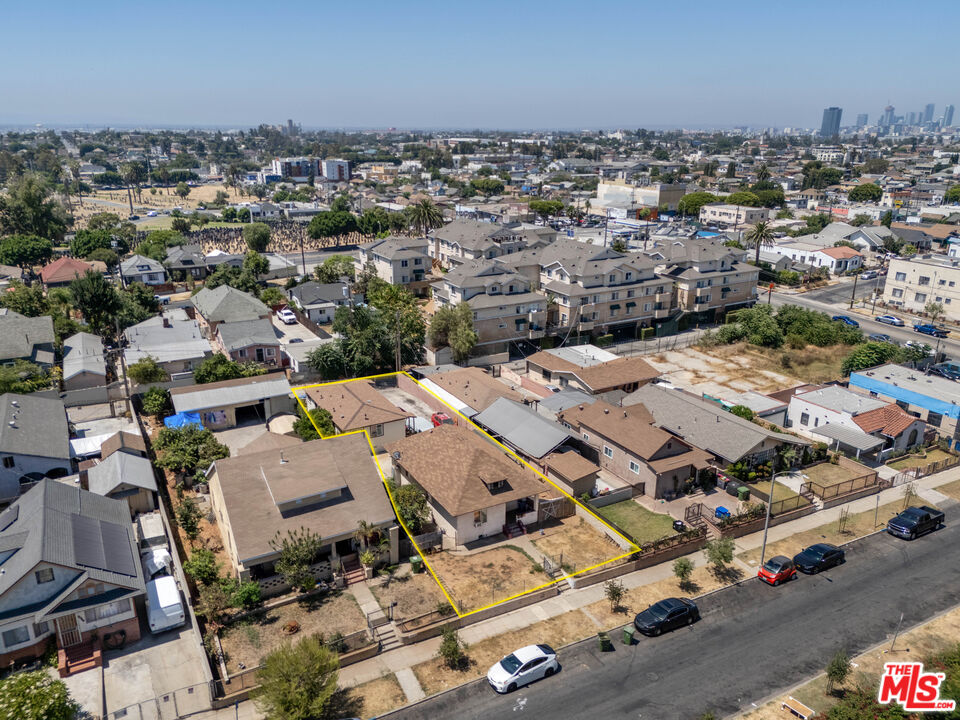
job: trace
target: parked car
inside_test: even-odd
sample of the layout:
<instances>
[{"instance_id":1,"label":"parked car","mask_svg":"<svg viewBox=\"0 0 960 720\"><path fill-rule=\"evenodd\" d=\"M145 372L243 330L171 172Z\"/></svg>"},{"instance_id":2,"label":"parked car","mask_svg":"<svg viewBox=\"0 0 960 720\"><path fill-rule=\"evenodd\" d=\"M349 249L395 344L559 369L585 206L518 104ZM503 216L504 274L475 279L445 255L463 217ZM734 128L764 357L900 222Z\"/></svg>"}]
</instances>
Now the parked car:
<instances>
[{"instance_id":1,"label":"parked car","mask_svg":"<svg viewBox=\"0 0 960 720\"><path fill-rule=\"evenodd\" d=\"M952 380L960 380L960 369L954 363L944 363L930 368L930 371Z\"/></svg>"},{"instance_id":2,"label":"parked car","mask_svg":"<svg viewBox=\"0 0 960 720\"><path fill-rule=\"evenodd\" d=\"M451 419L449 415L443 412L438 412L431 415L431 420L432 424L436 427L447 424L450 425L454 424L453 420Z\"/></svg>"},{"instance_id":3,"label":"parked car","mask_svg":"<svg viewBox=\"0 0 960 720\"><path fill-rule=\"evenodd\" d=\"M804 549L793 558L793 562L797 570L809 574L813 574L845 562L845 551L831 544L825 543L819 543Z\"/></svg>"},{"instance_id":4,"label":"parked car","mask_svg":"<svg viewBox=\"0 0 960 720\"><path fill-rule=\"evenodd\" d=\"M796 578L797 574L793 561L789 557L779 555L768 559L758 571L758 577L762 580L774 586L777 586L782 583Z\"/></svg>"},{"instance_id":5,"label":"parked car","mask_svg":"<svg viewBox=\"0 0 960 720\"><path fill-rule=\"evenodd\" d=\"M845 324L855 327L859 327L859 322L845 315L832 316L832 320L837 321L843 322Z\"/></svg>"},{"instance_id":6,"label":"parked car","mask_svg":"<svg viewBox=\"0 0 960 720\"><path fill-rule=\"evenodd\" d=\"M140 215L132 214L128 216L128 220L131 221L135 221L140 219Z\"/></svg>"},{"instance_id":7,"label":"parked car","mask_svg":"<svg viewBox=\"0 0 960 720\"><path fill-rule=\"evenodd\" d=\"M860 273L860 279L865 280L874 279L878 277L878 272L875 270L868 270Z\"/></svg>"},{"instance_id":8,"label":"parked car","mask_svg":"<svg viewBox=\"0 0 960 720\"><path fill-rule=\"evenodd\" d=\"M508 655L492 666L489 670L487 676L488 681L495 691L499 693L508 693L537 680L551 676L559 670L559 665L555 651L549 645L537 644L521 648Z\"/></svg>"},{"instance_id":9,"label":"parked car","mask_svg":"<svg viewBox=\"0 0 960 720\"><path fill-rule=\"evenodd\" d=\"M698 607L693 601L685 598L668 598L654 604L636 615L634 622L635 628L644 635L657 636L666 631L690 624L700 619Z\"/></svg>"},{"instance_id":10,"label":"parked car","mask_svg":"<svg viewBox=\"0 0 960 720\"><path fill-rule=\"evenodd\" d=\"M157 217L158 215L157 211L153 211L151 210L146 213L147 218L148 217Z\"/></svg>"},{"instance_id":11,"label":"parked car","mask_svg":"<svg viewBox=\"0 0 960 720\"><path fill-rule=\"evenodd\" d=\"M889 335L883 334L872 334L868 336L867 340L874 342L890 342L891 339Z\"/></svg>"},{"instance_id":12,"label":"parked car","mask_svg":"<svg viewBox=\"0 0 960 720\"><path fill-rule=\"evenodd\" d=\"M300 343L304 342L303 338L292 338L289 340L289 344Z\"/></svg>"},{"instance_id":13,"label":"parked car","mask_svg":"<svg viewBox=\"0 0 960 720\"><path fill-rule=\"evenodd\" d=\"M277 312L277 316L285 325L293 325L297 324L297 319L295 314L288 308L284 308Z\"/></svg>"},{"instance_id":14,"label":"parked car","mask_svg":"<svg viewBox=\"0 0 960 720\"><path fill-rule=\"evenodd\" d=\"M927 323L918 323L913 326L914 331L920 333L939 338L944 338L948 337L949 333L945 328L940 327Z\"/></svg>"},{"instance_id":15,"label":"parked car","mask_svg":"<svg viewBox=\"0 0 960 720\"><path fill-rule=\"evenodd\" d=\"M898 537L913 540L920 535L934 530L943 525L945 517L943 512L927 506L910 507L889 521L887 527L887 532Z\"/></svg>"},{"instance_id":16,"label":"parked car","mask_svg":"<svg viewBox=\"0 0 960 720\"><path fill-rule=\"evenodd\" d=\"M162 305L168 305L170 301L170 297L156 294L154 296L154 301Z\"/></svg>"},{"instance_id":17,"label":"parked car","mask_svg":"<svg viewBox=\"0 0 960 720\"><path fill-rule=\"evenodd\" d=\"M182 626L185 622L184 608L176 581L172 576L162 576L146 584L146 598L145 603L150 631L154 633L159 633L169 629Z\"/></svg>"},{"instance_id":18,"label":"parked car","mask_svg":"<svg viewBox=\"0 0 960 720\"><path fill-rule=\"evenodd\" d=\"M876 321L879 322L899 327L903 327L905 324L903 320L893 315L889 314L885 314L874 317Z\"/></svg>"}]
</instances>

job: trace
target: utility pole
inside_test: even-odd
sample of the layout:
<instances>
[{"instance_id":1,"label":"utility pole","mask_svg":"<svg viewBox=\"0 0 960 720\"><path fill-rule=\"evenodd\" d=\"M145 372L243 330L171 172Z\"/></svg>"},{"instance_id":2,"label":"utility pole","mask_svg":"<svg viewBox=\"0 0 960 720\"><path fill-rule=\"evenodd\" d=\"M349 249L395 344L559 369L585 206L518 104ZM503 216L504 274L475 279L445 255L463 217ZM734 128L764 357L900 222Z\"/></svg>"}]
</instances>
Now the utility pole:
<instances>
[{"instance_id":1,"label":"utility pole","mask_svg":"<svg viewBox=\"0 0 960 720\"><path fill-rule=\"evenodd\" d=\"M855 301L856 295L856 290L859 274L855 274L854 279L853 288L850 301L850 309L853 309Z\"/></svg>"},{"instance_id":2,"label":"utility pole","mask_svg":"<svg viewBox=\"0 0 960 720\"><path fill-rule=\"evenodd\" d=\"M304 245L304 233L305 231L303 223L301 221L299 231L299 236L301 259L302 264L303 268L303 274L306 275L307 271L305 262Z\"/></svg>"},{"instance_id":3,"label":"utility pole","mask_svg":"<svg viewBox=\"0 0 960 720\"><path fill-rule=\"evenodd\" d=\"M401 355L400 332L400 312L399 308L396 312L396 345L395 354L396 370L398 373L401 369Z\"/></svg>"}]
</instances>

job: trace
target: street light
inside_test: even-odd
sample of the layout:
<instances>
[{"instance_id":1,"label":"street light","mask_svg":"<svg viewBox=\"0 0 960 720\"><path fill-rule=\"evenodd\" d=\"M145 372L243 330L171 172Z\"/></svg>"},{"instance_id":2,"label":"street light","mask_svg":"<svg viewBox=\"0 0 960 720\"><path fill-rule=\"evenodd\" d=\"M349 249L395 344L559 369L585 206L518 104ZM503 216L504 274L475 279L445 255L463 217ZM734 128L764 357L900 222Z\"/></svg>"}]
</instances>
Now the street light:
<instances>
[{"instance_id":1,"label":"street light","mask_svg":"<svg viewBox=\"0 0 960 720\"><path fill-rule=\"evenodd\" d=\"M769 496L766 505L766 514L761 552L760 565L762 568L765 558L765 550L767 542L767 537L771 515L771 510L774 494L774 489L776 477L781 474L789 474L789 471L784 471L779 473L775 472L776 465L779 459L779 455L775 453L772 461L771 470L771 476Z\"/></svg>"}]
</instances>

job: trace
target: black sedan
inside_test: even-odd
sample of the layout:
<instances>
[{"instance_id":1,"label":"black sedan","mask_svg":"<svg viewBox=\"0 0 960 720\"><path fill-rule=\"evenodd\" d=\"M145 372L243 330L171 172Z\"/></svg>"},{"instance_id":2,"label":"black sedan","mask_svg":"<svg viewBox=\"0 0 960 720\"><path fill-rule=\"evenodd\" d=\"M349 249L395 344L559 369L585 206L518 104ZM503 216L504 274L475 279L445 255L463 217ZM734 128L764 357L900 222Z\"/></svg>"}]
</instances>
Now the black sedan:
<instances>
[{"instance_id":1,"label":"black sedan","mask_svg":"<svg viewBox=\"0 0 960 720\"><path fill-rule=\"evenodd\" d=\"M657 636L664 632L686 625L690 625L701 617L699 611L694 601L684 598L668 598L658 602L636 615L634 623L637 630L644 635Z\"/></svg>"},{"instance_id":2,"label":"black sedan","mask_svg":"<svg viewBox=\"0 0 960 720\"><path fill-rule=\"evenodd\" d=\"M793 561L797 570L809 574L813 574L845 562L845 551L831 544L825 543L819 543L806 548L794 556Z\"/></svg>"}]
</instances>

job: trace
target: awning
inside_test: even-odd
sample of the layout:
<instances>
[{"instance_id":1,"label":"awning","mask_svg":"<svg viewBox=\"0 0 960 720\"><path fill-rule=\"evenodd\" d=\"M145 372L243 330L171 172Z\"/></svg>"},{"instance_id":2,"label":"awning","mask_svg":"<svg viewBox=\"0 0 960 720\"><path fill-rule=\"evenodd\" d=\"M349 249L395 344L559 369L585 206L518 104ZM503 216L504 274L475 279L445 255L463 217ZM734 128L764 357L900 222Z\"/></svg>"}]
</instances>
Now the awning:
<instances>
[{"instance_id":1,"label":"awning","mask_svg":"<svg viewBox=\"0 0 960 720\"><path fill-rule=\"evenodd\" d=\"M636 302L630 301L626 302L626 308L634 307L636 306Z\"/></svg>"},{"instance_id":2,"label":"awning","mask_svg":"<svg viewBox=\"0 0 960 720\"><path fill-rule=\"evenodd\" d=\"M620 304L613 304L609 306L611 310L617 310L621 308Z\"/></svg>"},{"instance_id":3,"label":"awning","mask_svg":"<svg viewBox=\"0 0 960 720\"><path fill-rule=\"evenodd\" d=\"M830 423L810 430L815 434L828 438L861 451L868 451L881 446L885 443L884 438L878 438L863 432L861 430Z\"/></svg>"}]
</instances>

